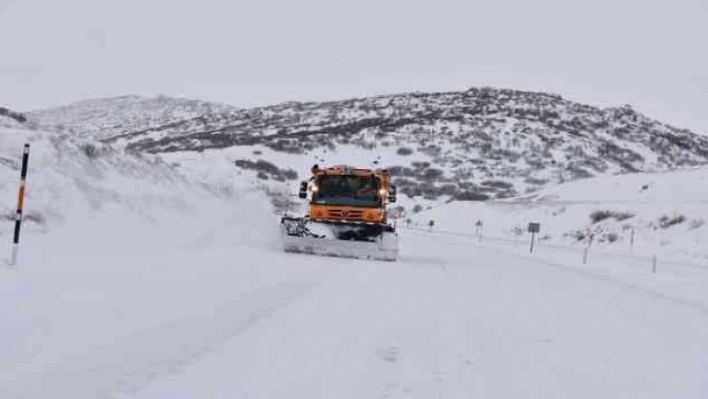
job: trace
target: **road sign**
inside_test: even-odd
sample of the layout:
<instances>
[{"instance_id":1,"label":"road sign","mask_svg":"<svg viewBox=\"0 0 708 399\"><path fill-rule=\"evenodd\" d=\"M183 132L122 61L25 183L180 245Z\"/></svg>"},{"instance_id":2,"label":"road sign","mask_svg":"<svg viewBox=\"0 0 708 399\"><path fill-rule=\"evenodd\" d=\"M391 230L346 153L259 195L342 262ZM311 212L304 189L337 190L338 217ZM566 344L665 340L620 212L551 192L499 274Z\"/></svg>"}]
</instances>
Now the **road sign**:
<instances>
[{"instance_id":1,"label":"road sign","mask_svg":"<svg viewBox=\"0 0 708 399\"><path fill-rule=\"evenodd\" d=\"M540 232L540 223L536 223L532 222L528 224L528 232L532 233L531 234L531 238L530 251L532 254L533 252L535 240L535 235Z\"/></svg>"}]
</instances>

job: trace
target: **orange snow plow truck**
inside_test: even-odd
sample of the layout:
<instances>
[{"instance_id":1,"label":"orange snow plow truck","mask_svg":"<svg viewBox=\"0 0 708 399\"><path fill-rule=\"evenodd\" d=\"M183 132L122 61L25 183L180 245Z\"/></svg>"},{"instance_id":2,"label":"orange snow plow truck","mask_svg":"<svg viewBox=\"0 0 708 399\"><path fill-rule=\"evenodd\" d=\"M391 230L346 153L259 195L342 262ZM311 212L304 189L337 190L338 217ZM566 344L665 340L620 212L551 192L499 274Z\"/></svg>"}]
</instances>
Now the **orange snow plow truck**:
<instances>
[{"instance_id":1,"label":"orange snow plow truck","mask_svg":"<svg viewBox=\"0 0 708 399\"><path fill-rule=\"evenodd\" d=\"M281 220L281 234L285 251L331 256L395 261L398 253L398 234L387 218L387 205L396 201L396 187L391 184L389 172L385 170L361 169L345 166L336 166L322 169L316 164L312 169L312 178L300 184L299 197L308 201L307 215L300 217L284 216Z\"/></svg>"}]
</instances>

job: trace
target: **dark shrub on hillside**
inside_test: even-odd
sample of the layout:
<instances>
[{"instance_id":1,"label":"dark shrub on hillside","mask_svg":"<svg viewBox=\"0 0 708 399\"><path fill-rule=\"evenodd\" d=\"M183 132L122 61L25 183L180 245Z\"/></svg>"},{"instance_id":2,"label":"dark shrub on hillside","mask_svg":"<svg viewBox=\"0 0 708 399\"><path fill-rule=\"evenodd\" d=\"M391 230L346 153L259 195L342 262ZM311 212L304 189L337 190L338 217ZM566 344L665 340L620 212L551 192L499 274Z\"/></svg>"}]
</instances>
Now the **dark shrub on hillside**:
<instances>
[{"instance_id":1,"label":"dark shrub on hillside","mask_svg":"<svg viewBox=\"0 0 708 399\"><path fill-rule=\"evenodd\" d=\"M265 179L272 178L278 181L295 180L299 177L296 171L289 169L281 169L269 162L261 159L254 162L249 160L242 159L234 161L235 165L243 169L256 171L258 172L257 177L261 179Z\"/></svg>"},{"instance_id":2,"label":"dark shrub on hillside","mask_svg":"<svg viewBox=\"0 0 708 399\"><path fill-rule=\"evenodd\" d=\"M659 218L659 226L663 229L685 222L686 219L684 215L678 214L680 215L675 215L670 217L667 215L663 215L663 216Z\"/></svg>"},{"instance_id":3,"label":"dark shrub on hillside","mask_svg":"<svg viewBox=\"0 0 708 399\"><path fill-rule=\"evenodd\" d=\"M612 217L614 213L612 211L608 211L604 210L605 211L595 211L591 213L590 218L593 223L598 223L604 220L608 219Z\"/></svg>"},{"instance_id":4,"label":"dark shrub on hillside","mask_svg":"<svg viewBox=\"0 0 708 399\"><path fill-rule=\"evenodd\" d=\"M413 150L407 147L400 147L395 154L404 156L411 155L413 152Z\"/></svg>"},{"instance_id":5,"label":"dark shrub on hillside","mask_svg":"<svg viewBox=\"0 0 708 399\"><path fill-rule=\"evenodd\" d=\"M284 177L288 180L297 180L298 178L298 173L295 171L291 169L284 169L286 170L281 170Z\"/></svg>"},{"instance_id":6,"label":"dark shrub on hillside","mask_svg":"<svg viewBox=\"0 0 708 399\"><path fill-rule=\"evenodd\" d=\"M399 166L394 166L389 168L388 169L390 174L395 177L396 176L404 176L409 177L414 176L414 172L411 168Z\"/></svg>"},{"instance_id":7,"label":"dark shrub on hillside","mask_svg":"<svg viewBox=\"0 0 708 399\"><path fill-rule=\"evenodd\" d=\"M541 179L529 177L525 179L524 182L528 184L539 185L544 185L549 182L548 181L547 179Z\"/></svg>"},{"instance_id":8,"label":"dark shrub on hillside","mask_svg":"<svg viewBox=\"0 0 708 399\"><path fill-rule=\"evenodd\" d=\"M442 170L435 168L429 168L427 169L426 169L422 176L423 179L428 180L434 180L438 179L442 177L444 173Z\"/></svg>"},{"instance_id":9,"label":"dark shrub on hillside","mask_svg":"<svg viewBox=\"0 0 708 399\"><path fill-rule=\"evenodd\" d=\"M100 156L101 152L101 151L98 147L93 144L89 143L88 143L81 146L81 150L88 158L92 160L96 159Z\"/></svg>"},{"instance_id":10,"label":"dark shrub on hillside","mask_svg":"<svg viewBox=\"0 0 708 399\"><path fill-rule=\"evenodd\" d=\"M598 223L602 221L610 218L614 218L618 221L622 221L634 217L634 214L627 212L618 212L606 210L598 210L591 213L590 218L593 223Z\"/></svg>"},{"instance_id":11,"label":"dark shrub on hillside","mask_svg":"<svg viewBox=\"0 0 708 399\"><path fill-rule=\"evenodd\" d=\"M578 230L575 231L571 233L566 233L565 236L570 236L577 240L578 241L582 241L586 239L586 237L585 232Z\"/></svg>"},{"instance_id":12,"label":"dark shrub on hillside","mask_svg":"<svg viewBox=\"0 0 708 399\"><path fill-rule=\"evenodd\" d=\"M634 215L634 214L627 212L617 212L619 213L615 213L614 216L616 220L621 221L629 219L635 216Z\"/></svg>"},{"instance_id":13,"label":"dark shrub on hillside","mask_svg":"<svg viewBox=\"0 0 708 399\"><path fill-rule=\"evenodd\" d=\"M458 191L458 187L454 184L445 184L441 186L440 186L438 191L440 195L450 196L454 196L457 192Z\"/></svg>"},{"instance_id":14,"label":"dark shrub on hillside","mask_svg":"<svg viewBox=\"0 0 708 399\"><path fill-rule=\"evenodd\" d=\"M455 194L454 199L460 201L485 201L489 199L489 196L483 193L476 192L472 191L462 191Z\"/></svg>"},{"instance_id":15,"label":"dark shrub on hillside","mask_svg":"<svg viewBox=\"0 0 708 399\"><path fill-rule=\"evenodd\" d=\"M298 142L294 140L286 139L279 139L264 143L265 146L275 151L287 153L298 154L304 153L305 147Z\"/></svg>"},{"instance_id":16,"label":"dark shrub on hillside","mask_svg":"<svg viewBox=\"0 0 708 399\"><path fill-rule=\"evenodd\" d=\"M20 113L15 112L3 107L0 107L0 116L5 116L13 119L21 123L25 123L27 120L26 116Z\"/></svg>"},{"instance_id":17,"label":"dark shrub on hillside","mask_svg":"<svg viewBox=\"0 0 708 399\"><path fill-rule=\"evenodd\" d=\"M593 174L582 168L575 167L573 168L569 168L569 170L573 179L583 179L593 177Z\"/></svg>"},{"instance_id":18,"label":"dark shrub on hillside","mask_svg":"<svg viewBox=\"0 0 708 399\"><path fill-rule=\"evenodd\" d=\"M481 183L482 186L490 187L494 188L503 189L511 189L513 188L513 184L504 181L496 180L488 180Z\"/></svg>"}]
</instances>

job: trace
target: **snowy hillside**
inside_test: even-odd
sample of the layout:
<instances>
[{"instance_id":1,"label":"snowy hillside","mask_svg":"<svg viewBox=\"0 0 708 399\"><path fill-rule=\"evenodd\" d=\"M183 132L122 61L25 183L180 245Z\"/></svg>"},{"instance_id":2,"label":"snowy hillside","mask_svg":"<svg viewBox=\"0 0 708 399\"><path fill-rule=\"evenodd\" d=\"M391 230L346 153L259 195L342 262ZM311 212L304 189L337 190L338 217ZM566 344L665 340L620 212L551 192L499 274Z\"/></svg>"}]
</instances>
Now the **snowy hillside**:
<instances>
[{"instance_id":1,"label":"snowy hillside","mask_svg":"<svg viewBox=\"0 0 708 399\"><path fill-rule=\"evenodd\" d=\"M708 161L708 138L655 121L628 107L601 109L568 101L557 95L509 90L474 88L464 92L402 94L323 103L291 103L240 111L210 105L183 116L181 99L117 99L75 104L61 109L32 112L29 118L46 126L70 126L77 134L100 138L106 142L133 150L164 154L208 152L212 154L229 154L238 167L262 180L296 181L296 175L283 173L289 168L303 174L313 163L341 163L345 161L389 168L395 174L400 193L411 199L406 203L424 206L453 199L478 200L509 197L534 191L560 182L595 176L642 171L666 171L680 166L701 165ZM115 106L128 101L129 107Z\"/></svg>"},{"instance_id":2,"label":"snowy hillside","mask_svg":"<svg viewBox=\"0 0 708 399\"><path fill-rule=\"evenodd\" d=\"M207 119L217 119L238 114L238 109L231 106L195 100L181 99L160 96L153 98L144 98L137 96L124 96L115 98L86 100L76 103L39 112L27 114L32 123L38 127L61 132L71 132L74 137L104 139L129 133L144 132L154 129L176 128L188 123L198 124Z\"/></svg>"},{"instance_id":3,"label":"snowy hillside","mask_svg":"<svg viewBox=\"0 0 708 399\"><path fill-rule=\"evenodd\" d=\"M39 131L23 127L7 128L0 127L0 237L11 232L10 225L14 217L21 158L24 143L30 143L31 149L25 220L25 229L46 231L64 224L69 220L76 219L73 224L87 223L121 211L131 214L131 218L123 221L130 224L135 220L158 220L162 214L182 213L186 216L197 214L203 203L222 202L239 190L235 181L225 180L217 186L188 178L154 156L137 154L126 154L122 151L56 133ZM93 228L104 228L99 222Z\"/></svg>"},{"instance_id":4,"label":"snowy hillside","mask_svg":"<svg viewBox=\"0 0 708 399\"><path fill-rule=\"evenodd\" d=\"M527 226L529 222L540 222L542 226L541 243L582 247L587 245L589 234L593 235L593 246L628 254L661 255L682 259L691 258L703 263L708 262L708 207L708 167L660 173L643 173L592 178L563 184L525 196L499 201L483 203L452 203L417 215L413 218L421 226L432 220L436 220L436 228L459 232L476 233L476 220L482 220L484 235L514 239L528 239Z\"/></svg>"}]
</instances>

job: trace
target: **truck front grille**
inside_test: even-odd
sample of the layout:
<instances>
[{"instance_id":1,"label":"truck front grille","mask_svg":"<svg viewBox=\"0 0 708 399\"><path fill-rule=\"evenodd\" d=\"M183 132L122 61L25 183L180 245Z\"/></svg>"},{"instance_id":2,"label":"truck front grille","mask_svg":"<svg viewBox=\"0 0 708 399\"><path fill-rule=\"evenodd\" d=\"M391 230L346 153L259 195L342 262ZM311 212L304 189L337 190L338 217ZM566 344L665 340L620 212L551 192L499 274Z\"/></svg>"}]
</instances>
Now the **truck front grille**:
<instances>
[{"instance_id":1,"label":"truck front grille","mask_svg":"<svg viewBox=\"0 0 708 399\"><path fill-rule=\"evenodd\" d=\"M358 210L342 210L332 209L327 211L328 218L338 219L343 220L363 220L364 211Z\"/></svg>"}]
</instances>

